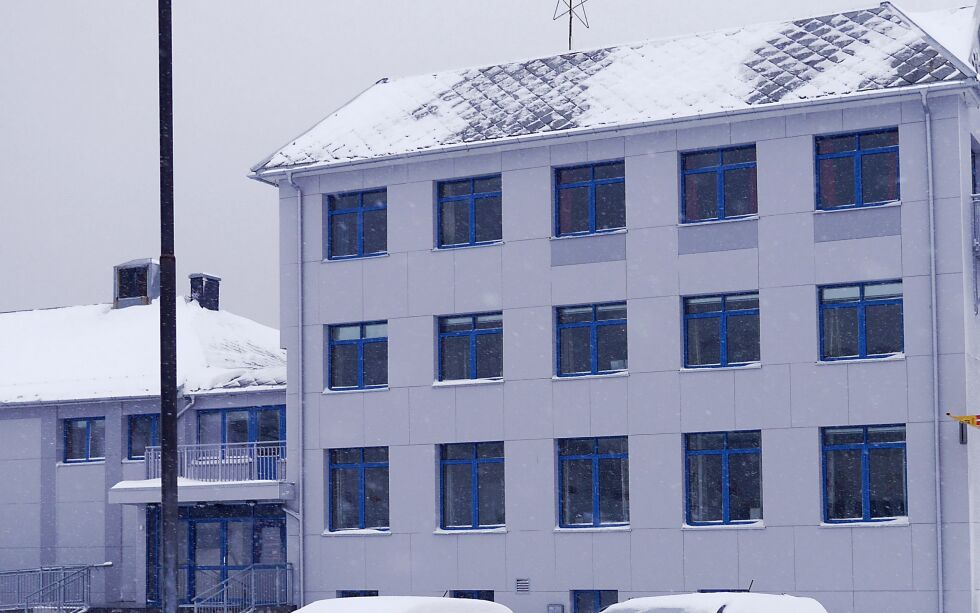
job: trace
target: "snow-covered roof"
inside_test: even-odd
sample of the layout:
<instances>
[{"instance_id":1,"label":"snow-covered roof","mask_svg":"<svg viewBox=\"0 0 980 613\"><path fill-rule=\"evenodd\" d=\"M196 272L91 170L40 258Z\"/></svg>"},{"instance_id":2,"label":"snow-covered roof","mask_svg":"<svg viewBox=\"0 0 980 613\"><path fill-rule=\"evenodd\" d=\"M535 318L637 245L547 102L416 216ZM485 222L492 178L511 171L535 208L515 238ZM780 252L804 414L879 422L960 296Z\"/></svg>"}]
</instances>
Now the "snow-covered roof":
<instances>
[{"instance_id":1,"label":"snow-covered roof","mask_svg":"<svg viewBox=\"0 0 980 613\"><path fill-rule=\"evenodd\" d=\"M907 16L930 36L954 55L964 64L970 65L970 55L974 39L977 34L973 17L975 9L974 5L923 12L906 12Z\"/></svg>"},{"instance_id":2,"label":"snow-covered roof","mask_svg":"<svg viewBox=\"0 0 980 613\"><path fill-rule=\"evenodd\" d=\"M825 608L818 602L810 598L758 593L744 593L724 592L722 593L699 593L637 598L613 605L605 609L605 613L718 613L722 610L726 613L827 613Z\"/></svg>"},{"instance_id":3,"label":"snow-covered roof","mask_svg":"<svg viewBox=\"0 0 980 613\"><path fill-rule=\"evenodd\" d=\"M4 313L0 318L0 404L124 397L155 396L159 394L159 303L155 301L150 305L114 309L109 305L93 305ZM279 334L277 330L225 311L212 311L200 307L197 302L177 299L178 384L188 394L212 391L280 389L286 384L286 355L279 345Z\"/></svg>"},{"instance_id":4,"label":"snow-covered roof","mask_svg":"<svg viewBox=\"0 0 980 613\"><path fill-rule=\"evenodd\" d=\"M511 609L500 604L481 600L431 597L399 596L341 598L316 601L299 609L296 613L496 613L512 613Z\"/></svg>"},{"instance_id":5,"label":"snow-covered roof","mask_svg":"<svg viewBox=\"0 0 980 613\"><path fill-rule=\"evenodd\" d=\"M306 169L544 135L643 124L826 99L870 92L966 80L975 76L967 64L932 42L898 10L886 3L878 7L787 22L769 23L489 66L380 81L252 169L258 177L288 169ZM958 13L946 19L925 20L943 32L935 38L946 40ZM973 20L961 13L964 28Z\"/></svg>"}]
</instances>

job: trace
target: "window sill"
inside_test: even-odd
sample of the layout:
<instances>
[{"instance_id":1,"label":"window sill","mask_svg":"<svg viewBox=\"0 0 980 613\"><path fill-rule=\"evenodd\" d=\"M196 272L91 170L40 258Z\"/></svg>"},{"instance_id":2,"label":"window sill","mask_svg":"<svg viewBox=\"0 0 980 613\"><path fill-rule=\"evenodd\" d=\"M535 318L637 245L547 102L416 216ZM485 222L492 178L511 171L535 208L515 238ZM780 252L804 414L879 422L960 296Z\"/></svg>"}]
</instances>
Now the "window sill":
<instances>
[{"instance_id":1,"label":"window sill","mask_svg":"<svg viewBox=\"0 0 980 613\"><path fill-rule=\"evenodd\" d=\"M106 463L104 458L97 460L91 460L67 461L60 461L56 462L56 466L60 467L79 466L103 465Z\"/></svg>"},{"instance_id":2,"label":"window sill","mask_svg":"<svg viewBox=\"0 0 980 613\"><path fill-rule=\"evenodd\" d=\"M595 374L573 375L559 376L555 374L552 378L553 381L571 381L593 379L628 377L630 372L627 370L614 372Z\"/></svg>"},{"instance_id":3,"label":"window sill","mask_svg":"<svg viewBox=\"0 0 980 613\"><path fill-rule=\"evenodd\" d=\"M720 219L714 219L699 221L682 222L678 223L678 227L696 227L708 225L712 225L734 223L745 221L756 221L760 218L758 214L744 216Z\"/></svg>"},{"instance_id":4,"label":"window sill","mask_svg":"<svg viewBox=\"0 0 980 613\"><path fill-rule=\"evenodd\" d=\"M762 365L761 362L752 362L752 363L728 366L715 366L693 367L682 367L678 372L714 372L721 371L744 370L762 369Z\"/></svg>"},{"instance_id":5,"label":"window sill","mask_svg":"<svg viewBox=\"0 0 980 613\"><path fill-rule=\"evenodd\" d=\"M505 383L503 378L484 378L482 379L469 379L455 380L435 381L432 383L432 387L459 387L485 385L501 384Z\"/></svg>"},{"instance_id":6,"label":"window sill","mask_svg":"<svg viewBox=\"0 0 980 613\"><path fill-rule=\"evenodd\" d=\"M608 532L631 532L631 525L614 525L612 526L597 526L569 527L555 527L553 531L555 533L585 533Z\"/></svg>"},{"instance_id":7,"label":"window sill","mask_svg":"<svg viewBox=\"0 0 980 613\"><path fill-rule=\"evenodd\" d=\"M862 364L884 362L904 361L907 356L903 353L898 353L876 358L858 358L850 359L844 358L833 360L819 360L815 363L819 365L852 364Z\"/></svg>"},{"instance_id":8,"label":"window sill","mask_svg":"<svg viewBox=\"0 0 980 613\"><path fill-rule=\"evenodd\" d=\"M360 536L389 536L392 534L390 530L370 529L352 529L350 530L345 530L331 531L327 530L322 532L320 536L327 537L337 537Z\"/></svg>"},{"instance_id":9,"label":"window sill","mask_svg":"<svg viewBox=\"0 0 980 613\"><path fill-rule=\"evenodd\" d=\"M126 464L141 464L145 463L145 458L125 458L121 460L121 463Z\"/></svg>"},{"instance_id":10,"label":"window sill","mask_svg":"<svg viewBox=\"0 0 980 613\"><path fill-rule=\"evenodd\" d=\"M559 236L550 236L548 240L555 241L569 240L573 239L591 237L614 235L625 234L629 232L627 228L604 231L599 231L591 233L575 234Z\"/></svg>"},{"instance_id":11,"label":"window sill","mask_svg":"<svg viewBox=\"0 0 980 613\"><path fill-rule=\"evenodd\" d=\"M386 386L384 387L361 388L355 389L340 389L336 390L332 389L324 389L322 393L324 395L335 395L344 394L361 393L384 392L389 391L390 387Z\"/></svg>"},{"instance_id":12,"label":"window sill","mask_svg":"<svg viewBox=\"0 0 980 613\"><path fill-rule=\"evenodd\" d=\"M878 204L874 204L855 206L849 206L825 209L820 209L818 208L814 210L814 214L831 214L846 211L850 211L887 208L897 207L901 206L901 200L897 200Z\"/></svg>"},{"instance_id":13,"label":"window sill","mask_svg":"<svg viewBox=\"0 0 980 613\"><path fill-rule=\"evenodd\" d=\"M390 252L383 253L352 257L330 258L322 258L321 263L330 263L330 264L343 262L360 261L381 258L390 256Z\"/></svg>"},{"instance_id":14,"label":"window sill","mask_svg":"<svg viewBox=\"0 0 980 613\"><path fill-rule=\"evenodd\" d=\"M895 518L876 521L860 521L822 522L819 525L820 528L875 528L900 527L908 527L910 524L908 517L899 517Z\"/></svg>"},{"instance_id":15,"label":"window sill","mask_svg":"<svg viewBox=\"0 0 980 613\"><path fill-rule=\"evenodd\" d=\"M450 535L483 534L504 534L508 533L508 529L505 527L498 527L494 528L486 528L464 529L452 530L454 529L437 529L432 533L435 535Z\"/></svg>"},{"instance_id":16,"label":"window sill","mask_svg":"<svg viewBox=\"0 0 980 613\"><path fill-rule=\"evenodd\" d=\"M681 529L694 531L713 530L759 530L767 528L762 520L752 522L744 523L718 524L694 525L686 524L682 524Z\"/></svg>"},{"instance_id":17,"label":"window sill","mask_svg":"<svg viewBox=\"0 0 980 613\"><path fill-rule=\"evenodd\" d=\"M506 243L502 240L476 244L472 244L453 246L435 247L430 250L433 252L450 252L460 250L475 249L500 246Z\"/></svg>"}]
</instances>

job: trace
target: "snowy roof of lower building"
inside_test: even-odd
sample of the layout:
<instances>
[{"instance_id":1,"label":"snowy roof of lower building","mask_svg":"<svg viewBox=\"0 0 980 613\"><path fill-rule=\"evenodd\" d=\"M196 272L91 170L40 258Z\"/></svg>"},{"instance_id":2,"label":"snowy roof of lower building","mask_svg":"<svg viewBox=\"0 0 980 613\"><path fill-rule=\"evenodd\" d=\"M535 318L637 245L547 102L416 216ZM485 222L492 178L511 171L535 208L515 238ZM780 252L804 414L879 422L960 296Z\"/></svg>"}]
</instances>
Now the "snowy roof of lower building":
<instances>
[{"instance_id":1,"label":"snowy roof of lower building","mask_svg":"<svg viewBox=\"0 0 980 613\"><path fill-rule=\"evenodd\" d=\"M287 169L307 169L550 134L644 124L881 91L969 80L976 77L968 63L935 41L956 38L971 26L969 9L947 16L924 20L943 32L935 38L925 34L921 27L887 2L878 7L780 23L770 23L496 65L388 80L383 79L299 137L252 168L255 176L280 173Z\"/></svg>"},{"instance_id":2,"label":"snowy roof of lower building","mask_svg":"<svg viewBox=\"0 0 980 613\"><path fill-rule=\"evenodd\" d=\"M605 613L717 613L723 610L726 613L827 613L825 608L818 602L810 598L758 593L720 592L722 593L699 593L637 598L613 605L605 609Z\"/></svg>"},{"instance_id":3,"label":"snowy roof of lower building","mask_svg":"<svg viewBox=\"0 0 980 613\"><path fill-rule=\"evenodd\" d=\"M157 301L150 305L113 309L111 305L91 305L6 313L0 315L0 404L148 396L159 396L159 306ZM212 311L200 307L197 302L177 299L178 384L186 394L215 391L280 389L286 384L286 355L279 345L279 334L277 330L225 311Z\"/></svg>"}]
</instances>

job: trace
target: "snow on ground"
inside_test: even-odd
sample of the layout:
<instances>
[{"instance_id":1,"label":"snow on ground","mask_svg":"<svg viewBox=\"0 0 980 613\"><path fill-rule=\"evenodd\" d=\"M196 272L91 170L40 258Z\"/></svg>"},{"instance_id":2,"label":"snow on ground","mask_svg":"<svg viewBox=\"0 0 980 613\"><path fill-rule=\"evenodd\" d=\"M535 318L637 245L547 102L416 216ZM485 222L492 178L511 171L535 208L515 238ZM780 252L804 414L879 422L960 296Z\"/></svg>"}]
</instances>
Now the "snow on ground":
<instances>
[{"instance_id":1,"label":"snow on ground","mask_svg":"<svg viewBox=\"0 0 980 613\"><path fill-rule=\"evenodd\" d=\"M966 64L970 64L970 55L973 38L977 33L974 27L973 19L974 5L924 12L908 12L907 15L927 33Z\"/></svg>"},{"instance_id":2,"label":"snow on ground","mask_svg":"<svg viewBox=\"0 0 980 613\"><path fill-rule=\"evenodd\" d=\"M793 596L756 593L730 593L700 593L638 598L613 605L605 609L605 613L717 613L723 609L724 613L826 613L825 609L816 600Z\"/></svg>"},{"instance_id":3,"label":"snow on ground","mask_svg":"<svg viewBox=\"0 0 980 613\"><path fill-rule=\"evenodd\" d=\"M430 597L390 596L342 598L317 601L303 607L295 613L512 613L509 608L499 604L480 600Z\"/></svg>"},{"instance_id":4,"label":"snow on ground","mask_svg":"<svg viewBox=\"0 0 980 613\"><path fill-rule=\"evenodd\" d=\"M94 305L5 313L0 316L0 404L65 400L159 395L159 304L154 304L113 309L111 305ZM285 385L286 365L285 352L279 348L279 334L277 330L228 312L203 309L195 302L177 299L178 384L188 394L219 389L274 389Z\"/></svg>"}]
</instances>

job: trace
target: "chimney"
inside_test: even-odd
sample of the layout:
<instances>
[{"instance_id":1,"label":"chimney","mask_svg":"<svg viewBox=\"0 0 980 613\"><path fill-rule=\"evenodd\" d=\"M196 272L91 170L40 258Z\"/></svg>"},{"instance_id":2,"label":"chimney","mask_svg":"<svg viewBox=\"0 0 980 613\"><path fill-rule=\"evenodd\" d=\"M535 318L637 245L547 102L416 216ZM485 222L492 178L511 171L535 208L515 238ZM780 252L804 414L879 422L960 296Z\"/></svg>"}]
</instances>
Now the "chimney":
<instances>
[{"instance_id":1,"label":"chimney","mask_svg":"<svg viewBox=\"0 0 980 613\"><path fill-rule=\"evenodd\" d=\"M196 301L203 308L214 311L219 310L219 299L220 277L202 273L189 274L190 284L190 294L191 300Z\"/></svg>"},{"instance_id":2,"label":"chimney","mask_svg":"<svg viewBox=\"0 0 980 613\"><path fill-rule=\"evenodd\" d=\"M145 305L149 304L160 295L159 263L151 259L137 259L115 266L113 270L113 278L114 294L113 307L118 309L136 305Z\"/></svg>"}]
</instances>

